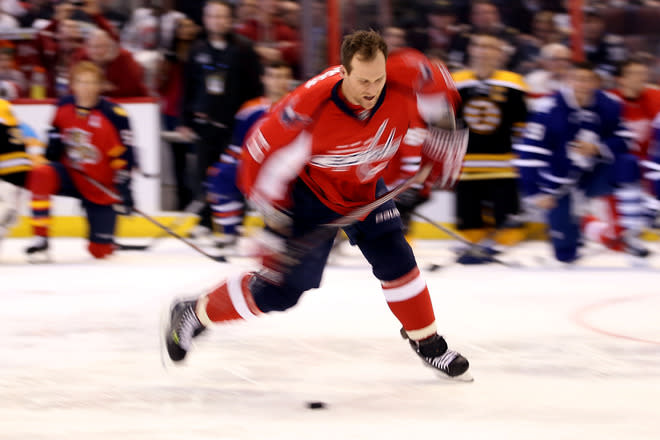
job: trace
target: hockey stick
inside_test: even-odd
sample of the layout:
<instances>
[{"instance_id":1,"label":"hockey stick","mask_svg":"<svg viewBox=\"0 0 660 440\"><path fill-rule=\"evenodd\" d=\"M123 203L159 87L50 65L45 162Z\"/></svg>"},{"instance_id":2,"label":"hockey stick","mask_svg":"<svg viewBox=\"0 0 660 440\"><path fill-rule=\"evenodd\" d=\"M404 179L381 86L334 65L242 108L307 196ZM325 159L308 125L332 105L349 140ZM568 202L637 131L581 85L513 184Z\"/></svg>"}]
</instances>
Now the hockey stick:
<instances>
[{"instance_id":1,"label":"hockey stick","mask_svg":"<svg viewBox=\"0 0 660 440\"><path fill-rule=\"evenodd\" d=\"M141 245L124 244L115 242L115 244L120 250L127 251L145 251L152 248L163 238L168 236L168 232L163 230L153 237L149 243ZM186 206L183 212L188 214L197 215L204 205L200 200L194 200ZM192 216L180 216L167 227L173 230L177 229L187 221Z\"/></svg>"},{"instance_id":2,"label":"hockey stick","mask_svg":"<svg viewBox=\"0 0 660 440\"><path fill-rule=\"evenodd\" d=\"M328 223L320 225L314 229L298 237L291 238L286 241L286 254L282 256L283 269L286 271L302 259L318 245L319 241L325 240L335 235L338 229L348 226L364 218L374 210L389 201L394 199L400 194L412 186L422 184L428 177L433 167L432 163L426 163L419 169L415 175L406 180L396 187L377 198L372 202L355 209L348 214Z\"/></svg>"},{"instance_id":3,"label":"hockey stick","mask_svg":"<svg viewBox=\"0 0 660 440\"><path fill-rule=\"evenodd\" d=\"M478 257L482 257L492 262L509 267L519 267L517 265L504 261L490 254L485 247L478 244L470 242L469 240L448 228L426 216L415 211L411 211L412 215L421 219L447 234L458 241L469 246L470 250L474 250L474 255ZM432 271L439 269L441 267L433 264L429 270Z\"/></svg>"},{"instance_id":4,"label":"hockey stick","mask_svg":"<svg viewBox=\"0 0 660 440\"><path fill-rule=\"evenodd\" d=\"M184 243L199 253L217 262L226 262L227 260L225 256L221 255L211 255L193 243L189 241L171 229L137 208L134 207L132 210L153 224ZM82 171L76 168L71 168L81 175L87 181L105 194L121 203L122 198L117 194L105 186Z\"/></svg>"}]
</instances>

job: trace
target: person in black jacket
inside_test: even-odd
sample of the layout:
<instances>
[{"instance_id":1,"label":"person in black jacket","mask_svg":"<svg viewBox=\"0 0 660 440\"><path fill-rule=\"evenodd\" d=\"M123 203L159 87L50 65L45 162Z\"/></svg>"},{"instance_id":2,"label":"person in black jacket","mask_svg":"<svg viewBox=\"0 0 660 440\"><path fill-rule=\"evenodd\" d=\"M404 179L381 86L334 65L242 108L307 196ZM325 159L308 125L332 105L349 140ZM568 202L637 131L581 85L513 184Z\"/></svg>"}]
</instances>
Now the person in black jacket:
<instances>
[{"instance_id":1,"label":"person in black jacket","mask_svg":"<svg viewBox=\"0 0 660 440\"><path fill-rule=\"evenodd\" d=\"M232 7L228 2L217 0L209 0L204 8L203 19L206 34L204 39L200 41L192 48L184 70L184 80L182 126L177 129L187 139L197 139L197 167L195 179L198 197L203 197L202 184L208 167L218 160L219 156L226 148L230 139L235 114L245 101L263 95L263 89L260 78L262 68L258 57L249 40L232 32ZM202 212L200 225L210 229L211 225L209 208Z\"/></svg>"}]
</instances>

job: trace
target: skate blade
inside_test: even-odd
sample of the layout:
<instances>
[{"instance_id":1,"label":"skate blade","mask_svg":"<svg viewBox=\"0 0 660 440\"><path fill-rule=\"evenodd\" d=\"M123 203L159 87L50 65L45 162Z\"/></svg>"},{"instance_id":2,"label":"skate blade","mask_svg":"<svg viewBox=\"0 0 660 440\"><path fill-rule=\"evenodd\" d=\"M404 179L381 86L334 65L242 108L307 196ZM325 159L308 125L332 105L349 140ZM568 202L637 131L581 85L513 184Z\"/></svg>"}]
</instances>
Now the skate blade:
<instances>
[{"instance_id":1,"label":"skate blade","mask_svg":"<svg viewBox=\"0 0 660 440\"><path fill-rule=\"evenodd\" d=\"M452 381L461 382L472 382L475 380L474 379L469 370L460 375L452 377L439 372L438 373L440 376L444 378Z\"/></svg>"},{"instance_id":2,"label":"skate blade","mask_svg":"<svg viewBox=\"0 0 660 440\"><path fill-rule=\"evenodd\" d=\"M473 382L474 380L473 376L472 376L469 367L463 374L456 376L450 376L430 365L423 361L422 360L423 365L433 370L436 374L439 377L446 380L458 382Z\"/></svg>"},{"instance_id":3,"label":"skate blade","mask_svg":"<svg viewBox=\"0 0 660 440\"><path fill-rule=\"evenodd\" d=\"M49 254L29 254L28 253L27 258L28 263L37 265L40 264L46 264L53 263L53 261L50 256Z\"/></svg>"},{"instance_id":4,"label":"skate blade","mask_svg":"<svg viewBox=\"0 0 660 440\"><path fill-rule=\"evenodd\" d=\"M172 310L174 306L174 301L170 301L162 305L161 308L159 324L159 333L158 331L161 364L166 371L181 366L183 362L175 362L171 360L167 348L167 342L166 342L169 332L170 323Z\"/></svg>"}]
</instances>

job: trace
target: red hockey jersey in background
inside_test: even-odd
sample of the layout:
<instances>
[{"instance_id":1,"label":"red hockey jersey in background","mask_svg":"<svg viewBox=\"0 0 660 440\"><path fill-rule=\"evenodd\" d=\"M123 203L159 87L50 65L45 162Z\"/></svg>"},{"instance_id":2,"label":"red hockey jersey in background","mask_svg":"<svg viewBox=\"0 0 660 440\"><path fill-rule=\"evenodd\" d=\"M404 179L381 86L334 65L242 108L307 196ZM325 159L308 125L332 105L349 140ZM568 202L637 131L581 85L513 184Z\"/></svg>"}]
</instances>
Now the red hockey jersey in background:
<instances>
[{"instance_id":1,"label":"red hockey jersey in background","mask_svg":"<svg viewBox=\"0 0 660 440\"><path fill-rule=\"evenodd\" d=\"M91 109L76 107L73 97L69 96L59 100L49 136L49 143L46 155L49 160L59 161L67 168L76 187L85 198L97 204L110 204L118 202L94 186L79 173L73 170L78 170L116 192L113 180L117 171L123 169L130 169L133 165L133 156L130 126L126 111L120 106L105 99L101 98L97 106Z\"/></svg>"},{"instance_id":2,"label":"red hockey jersey in background","mask_svg":"<svg viewBox=\"0 0 660 440\"><path fill-rule=\"evenodd\" d=\"M630 152L635 155L640 159L646 159L648 156L648 150L652 132L651 124L660 110L660 89L652 88L645 88L638 99L632 100L624 98L617 89L613 92L621 98L623 104L622 117L625 125L630 131L634 133L635 143Z\"/></svg>"},{"instance_id":3,"label":"red hockey jersey in background","mask_svg":"<svg viewBox=\"0 0 660 440\"><path fill-rule=\"evenodd\" d=\"M297 177L301 178L322 202L337 213L344 215L356 208L374 200L376 184L400 148L420 148L424 138L424 116L429 116L425 104L444 102L444 111L452 107L458 98L450 78L440 73L434 75L431 63L426 60L427 65L411 64L402 65L390 73L390 67L394 61L403 61L394 56L388 60L388 74L386 86L371 112L355 111L341 95L341 75L339 66L333 67L306 82L277 104L250 133L244 145L239 182L240 189L251 199L285 207L291 202L287 197L291 184ZM420 102L419 95L427 99Z\"/></svg>"}]
</instances>

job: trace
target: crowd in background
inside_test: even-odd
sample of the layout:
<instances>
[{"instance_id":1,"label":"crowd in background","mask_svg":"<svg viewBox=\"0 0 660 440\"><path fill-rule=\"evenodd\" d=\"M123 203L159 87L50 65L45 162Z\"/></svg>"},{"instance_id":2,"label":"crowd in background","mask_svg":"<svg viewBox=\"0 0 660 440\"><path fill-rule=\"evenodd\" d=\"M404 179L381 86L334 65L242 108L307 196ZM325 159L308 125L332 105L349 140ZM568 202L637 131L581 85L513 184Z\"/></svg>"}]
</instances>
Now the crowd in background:
<instances>
[{"instance_id":1,"label":"crowd in background","mask_svg":"<svg viewBox=\"0 0 660 440\"><path fill-rule=\"evenodd\" d=\"M292 68L294 78L299 81L327 67L327 19L326 2L315 0L307 2L288 0L236 0L227 2L233 7L233 15L227 23L212 24L203 17L205 0L32 0L0 0L0 96L6 99L59 97L69 93L68 76L71 65L79 60L90 60L102 68L106 76L105 96L117 98L151 96L160 98L165 130L181 129L192 141L192 129L199 129L200 122L210 130L214 122L206 112L194 107L188 95L196 93L190 83L192 76L195 52L214 30L208 26L218 26L235 37L238 44L250 46L262 66L275 62L284 62ZM358 28L375 28L383 33L391 50L408 45L444 62L453 70L467 66L469 35L476 30L489 30L507 42L506 57L502 62L503 68L525 75L531 93L544 93L552 79L547 73L560 69L569 61L571 41L572 28L568 1L530 0L415 0L411 1L343 0L341 4L341 32L346 33ZM655 27L660 17L660 2L652 0L622 1L585 1L583 15L584 54L610 84L618 63L633 54L644 57L651 68L652 82L657 84L660 77L660 34ZM195 190L186 188L181 152L188 149L176 146L173 150L176 164L178 207L186 206ZM257 84L253 93L244 93L234 99L245 100L263 93ZM227 121L215 121L215 126L231 124L231 116L215 115ZM311 27L303 28L304 14L311 16ZM313 54L313 60L304 60L305 54ZM236 102L230 108L237 109L241 102Z\"/></svg>"}]
</instances>

